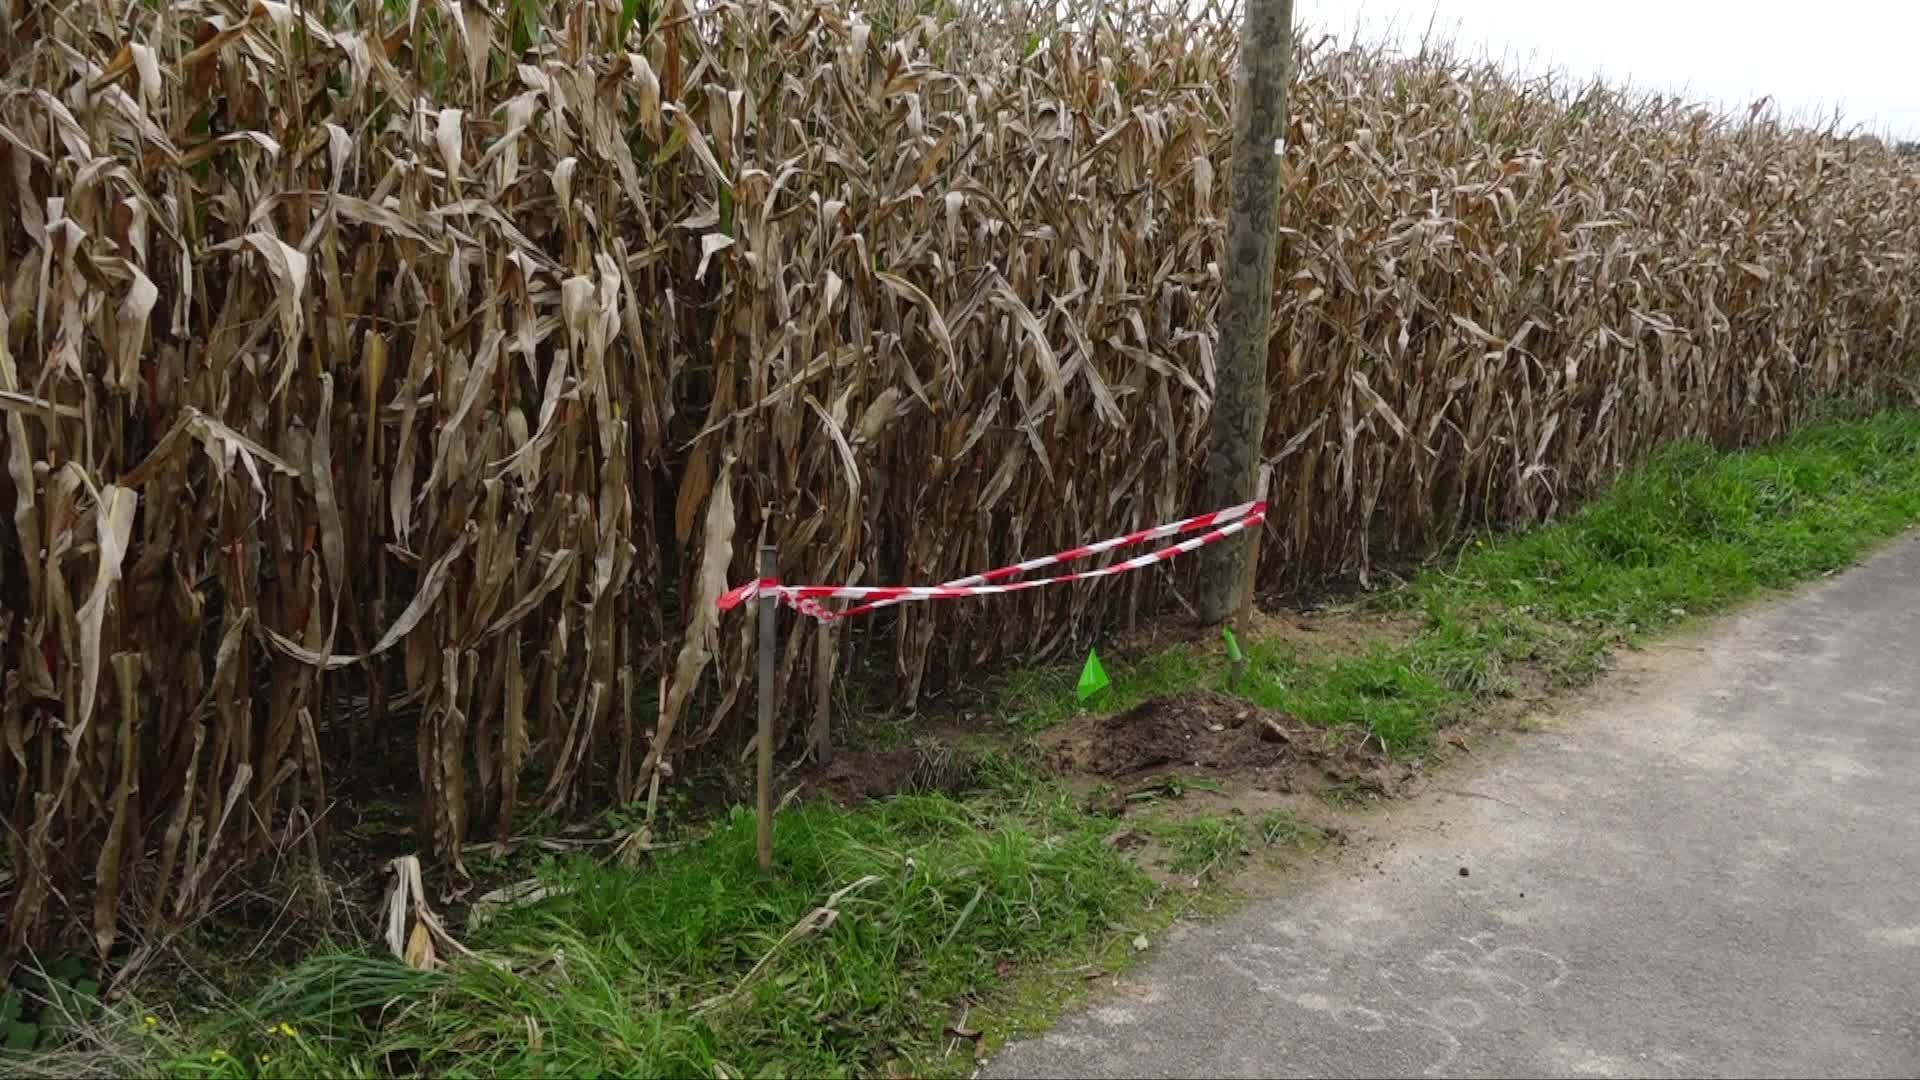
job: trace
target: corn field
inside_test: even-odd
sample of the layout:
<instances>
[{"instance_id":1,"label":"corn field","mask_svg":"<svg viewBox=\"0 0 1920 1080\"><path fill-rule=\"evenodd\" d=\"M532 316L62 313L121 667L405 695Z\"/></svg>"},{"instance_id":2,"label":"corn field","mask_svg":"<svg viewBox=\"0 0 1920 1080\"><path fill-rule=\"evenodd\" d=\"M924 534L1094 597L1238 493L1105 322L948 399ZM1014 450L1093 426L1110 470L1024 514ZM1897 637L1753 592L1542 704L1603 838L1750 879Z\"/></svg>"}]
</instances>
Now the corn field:
<instances>
[{"instance_id":1,"label":"corn field","mask_svg":"<svg viewBox=\"0 0 1920 1080\"><path fill-rule=\"evenodd\" d=\"M1232 17L1107 3L1070 13L1000 1L505 0L18 1L0 6L0 655L0 811L6 814L5 958L48 941L152 941L193 920L265 854L325 846L330 809L386 734L415 739L420 846L456 874L464 841L509 833L521 816L650 799L693 755L742 745L753 620L717 617L713 598L752 573L755 543L777 542L787 581L928 584L1201 510L1235 55ZM1779 436L1826 396L1892 385L1920 349L1920 167L1869 142L1793 127L1767 111L1727 121L1671 100L1517 79L1434 52L1408 59L1307 40L1298 50L1269 371L1271 500L1260 574L1270 586L1352 571L1460 528L1547 517L1662 442L1691 435L1727 446ZM901 609L851 631L784 622L778 694L788 735L828 715L834 674L856 651L891 650L901 702L996 657L1042 653L1184 601L1178 564L1100 584Z\"/></svg>"}]
</instances>

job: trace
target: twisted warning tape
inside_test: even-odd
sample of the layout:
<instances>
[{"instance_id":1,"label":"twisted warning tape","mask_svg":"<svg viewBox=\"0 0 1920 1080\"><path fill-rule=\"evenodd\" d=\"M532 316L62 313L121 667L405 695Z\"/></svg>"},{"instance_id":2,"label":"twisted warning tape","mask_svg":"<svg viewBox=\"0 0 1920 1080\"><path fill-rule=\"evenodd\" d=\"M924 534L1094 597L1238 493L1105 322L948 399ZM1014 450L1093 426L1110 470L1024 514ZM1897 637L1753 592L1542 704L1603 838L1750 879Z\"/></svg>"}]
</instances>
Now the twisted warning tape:
<instances>
[{"instance_id":1,"label":"twisted warning tape","mask_svg":"<svg viewBox=\"0 0 1920 1080\"><path fill-rule=\"evenodd\" d=\"M784 603L822 622L850 617L901 602L1009 593L1068 582L1113 576L1159 563L1224 539L1264 521L1266 502L1251 502L1132 533L933 586L882 587L783 585L775 579L759 579L734 588L716 600L721 611L729 610L758 595L775 594ZM1008 582L1004 580L1038 569L1161 538L1204 530L1202 534L1103 568L1024 581ZM868 601L837 613L817 602L825 599Z\"/></svg>"}]
</instances>

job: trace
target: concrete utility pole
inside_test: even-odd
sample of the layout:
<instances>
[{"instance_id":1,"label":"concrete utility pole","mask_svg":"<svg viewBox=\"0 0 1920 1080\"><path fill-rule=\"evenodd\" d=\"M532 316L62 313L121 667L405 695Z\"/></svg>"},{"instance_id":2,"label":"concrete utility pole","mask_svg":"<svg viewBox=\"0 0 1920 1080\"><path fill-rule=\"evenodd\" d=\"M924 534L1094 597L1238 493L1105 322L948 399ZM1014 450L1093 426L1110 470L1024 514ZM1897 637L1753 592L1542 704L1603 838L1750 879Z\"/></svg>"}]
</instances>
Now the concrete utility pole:
<instances>
[{"instance_id":1,"label":"concrete utility pole","mask_svg":"<svg viewBox=\"0 0 1920 1080\"><path fill-rule=\"evenodd\" d=\"M1287 128L1287 85L1291 77L1293 0L1245 0L1246 11L1240 45L1240 69L1233 108L1234 132L1224 288L1219 314L1218 381L1210 417L1209 508L1242 503L1255 496L1268 403L1266 375L1272 308L1280 166ZM1199 610L1206 623L1221 623L1234 614L1251 595L1251 577L1258 550L1258 529L1204 550Z\"/></svg>"}]
</instances>

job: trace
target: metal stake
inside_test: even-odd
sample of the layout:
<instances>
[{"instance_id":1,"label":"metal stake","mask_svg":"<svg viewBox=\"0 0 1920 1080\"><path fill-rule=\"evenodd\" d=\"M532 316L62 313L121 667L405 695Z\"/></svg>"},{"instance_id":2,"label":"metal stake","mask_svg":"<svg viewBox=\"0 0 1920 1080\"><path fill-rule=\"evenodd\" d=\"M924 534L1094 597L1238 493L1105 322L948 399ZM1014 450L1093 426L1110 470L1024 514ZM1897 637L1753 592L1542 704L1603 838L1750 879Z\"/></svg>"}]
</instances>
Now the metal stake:
<instances>
[{"instance_id":1,"label":"metal stake","mask_svg":"<svg viewBox=\"0 0 1920 1080\"><path fill-rule=\"evenodd\" d=\"M769 592L762 592L759 599L758 712L757 778L758 860L762 873L770 872L772 865L772 822L773 698L775 691L775 657L778 596ZM776 547L770 544L763 544L759 554L761 581L771 581L777 574Z\"/></svg>"}]
</instances>

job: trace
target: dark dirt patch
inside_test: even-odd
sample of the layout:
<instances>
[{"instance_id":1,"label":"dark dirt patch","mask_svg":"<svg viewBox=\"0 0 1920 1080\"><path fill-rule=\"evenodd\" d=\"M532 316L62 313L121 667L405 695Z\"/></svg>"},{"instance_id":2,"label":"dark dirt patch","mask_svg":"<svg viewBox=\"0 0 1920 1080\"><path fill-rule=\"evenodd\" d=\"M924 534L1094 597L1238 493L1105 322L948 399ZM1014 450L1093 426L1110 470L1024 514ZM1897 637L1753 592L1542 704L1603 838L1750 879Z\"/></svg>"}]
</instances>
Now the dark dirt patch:
<instances>
[{"instance_id":1,"label":"dark dirt patch","mask_svg":"<svg viewBox=\"0 0 1920 1080\"><path fill-rule=\"evenodd\" d=\"M1049 762L1057 771L1126 783L1177 770L1242 780L1265 790L1293 791L1305 781L1326 780L1360 784L1385 793L1401 783L1383 756L1325 730L1313 728L1294 718L1218 692L1196 691L1152 699L1122 714L1080 717L1051 733Z\"/></svg>"},{"instance_id":2,"label":"dark dirt patch","mask_svg":"<svg viewBox=\"0 0 1920 1080\"><path fill-rule=\"evenodd\" d=\"M825 794L843 805L854 805L868 800L885 797L908 790L918 756L911 747L884 751L840 751L835 754L831 765L823 769L816 768L802 778L802 790L805 795Z\"/></svg>"},{"instance_id":3,"label":"dark dirt patch","mask_svg":"<svg viewBox=\"0 0 1920 1080\"><path fill-rule=\"evenodd\" d=\"M913 746L881 751L843 751L836 753L829 768L813 768L799 777L802 796L824 795L845 806L904 793L928 793L961 794L970 784L975 774L973 756L945 739L921 738Z\"/></svg>"},{"instance_id":4,"label":"dark dirt patch","mask_svg":"<svg viewBox=\"0 0 1920 1080\"><path fill-rule=\"evenodd\" d=\"M1123 802L1126 793L1163 784L1175 773L1223 782L1228 792L1311 793L1333 783L1348 792L1390 796L1400 793L1413 778L1413 770L1396 765L1351 732L1328 731L1220 692L1192 691L1154 698L1120 714L1083 714L1043 734L1038 740L1048 767L1073 788L1085 790L1091 780ZM905 793L963 793L975 779L974 758L952 739L921 737L911 746L885 750L838 752L828 768L810 767L794 776L801 797L826 796L846 807Z\"/></svg>"},{"instance_id":5,"label":"dark dirt patch","mask_svg":"<svg viewBox=\"0 0 1920 1080\"><path fill-rule=\"evenodd\" d=\"M1127 778L1166 766L1232 770L1273 766L1320 742L1319 733L1291 718L1218 693L1200 691L1152 699L1121 714L1088 717L1066 725L1051 758L1056 768L1108 778Z\"/></svg>"}]
</instances>

